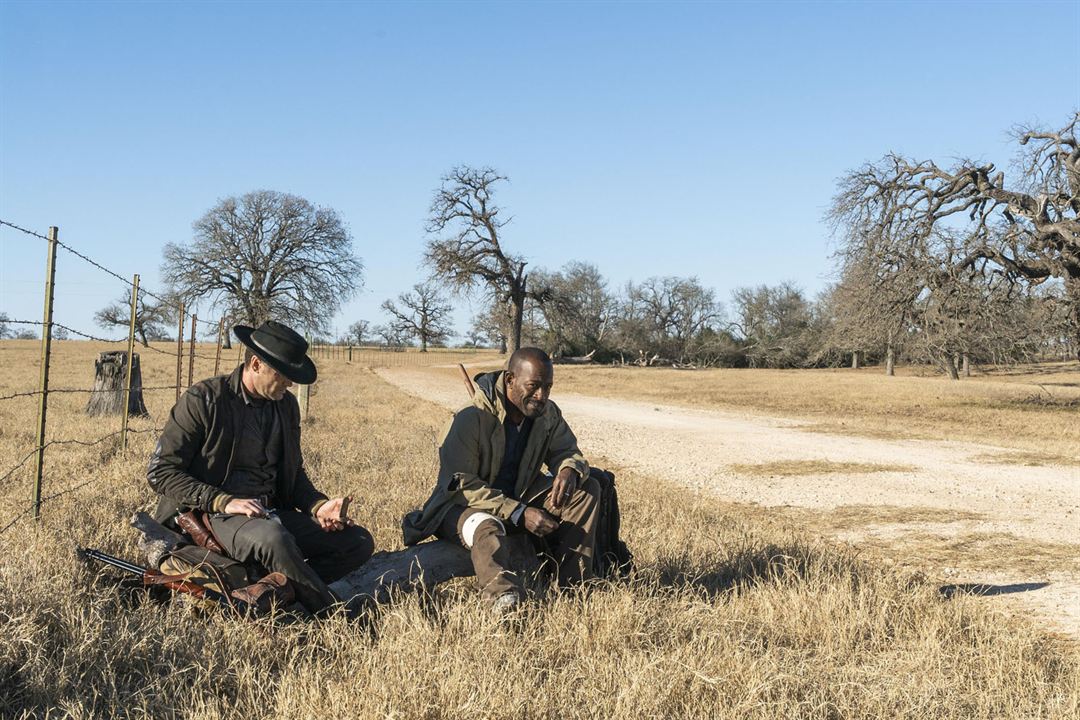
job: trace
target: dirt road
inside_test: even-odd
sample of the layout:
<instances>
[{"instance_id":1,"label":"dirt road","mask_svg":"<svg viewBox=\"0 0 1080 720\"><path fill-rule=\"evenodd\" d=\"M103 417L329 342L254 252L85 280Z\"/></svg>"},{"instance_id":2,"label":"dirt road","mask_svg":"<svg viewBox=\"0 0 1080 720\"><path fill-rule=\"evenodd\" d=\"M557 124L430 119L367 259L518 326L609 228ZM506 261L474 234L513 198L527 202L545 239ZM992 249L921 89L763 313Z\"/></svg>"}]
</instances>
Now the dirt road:
<instances>
[{"instance_id":1,"label":"dirt road","mask_svg":"<svg viewBox=\"0 0 1080 720\"><path fill-rule=\"evenodd\" d=\"M1015 611L1033 613L1057 629L1080 638L1080 467L1012 465L992 460L1009 452L998 447L963 443L880 439L811 432L807 421L555 393L555 398L586 452L598 453L626 468L738 502L817 511L828 517L829 512L862 508L870 521L827 534L852 543L870 540L907 564L923 565L941 583L982 585L987 600ZM418 368L379 369L380 376L410 393L454 410L464 403L462 386ZM842 470L802 474L770 474L768 468L784 462ZM856 472L844 471L839 463L859 463ZM928 557L923 564L909 554L924 551Z\"/></svg>"}]
</instances>

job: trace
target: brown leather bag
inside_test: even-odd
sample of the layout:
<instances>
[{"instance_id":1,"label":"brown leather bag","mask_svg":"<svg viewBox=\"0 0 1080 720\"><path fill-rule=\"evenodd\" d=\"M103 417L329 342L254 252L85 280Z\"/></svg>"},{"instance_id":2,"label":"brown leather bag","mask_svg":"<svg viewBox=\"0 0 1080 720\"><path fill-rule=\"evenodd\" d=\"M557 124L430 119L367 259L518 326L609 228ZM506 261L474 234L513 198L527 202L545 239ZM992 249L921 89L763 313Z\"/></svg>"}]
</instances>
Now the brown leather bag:
<instances>
[{"instance_id":1,"label":"brown leather bag","mask_svg":"<svg viewBox=\"0 0 1080 720\"><path fill-rule=\"evenodd\" d=\"M195 544L219 554L228 556L216 538L203 512L193 510L180 513L176 519L177 525L190 536Z\"/></svg>"}]
</instances>

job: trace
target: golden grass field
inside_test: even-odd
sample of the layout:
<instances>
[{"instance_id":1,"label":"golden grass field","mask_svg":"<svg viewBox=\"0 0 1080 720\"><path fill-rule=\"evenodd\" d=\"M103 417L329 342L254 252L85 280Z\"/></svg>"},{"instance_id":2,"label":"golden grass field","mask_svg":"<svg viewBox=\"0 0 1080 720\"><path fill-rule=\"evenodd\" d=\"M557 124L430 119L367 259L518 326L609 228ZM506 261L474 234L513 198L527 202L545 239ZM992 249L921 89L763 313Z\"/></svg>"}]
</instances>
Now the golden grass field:
<instances>
[{"instance_id":1,"label":"golden grass field","mask_svg":"<svg viewBox=\"0 0 1080 720\"><path fill-rule=\"evenodd\" d=\"M691 371L660 368L644 373L617 367L559 367L559 390L692 406L732 409L817 420L814 430L881 437L971 441L1016 448L1019 461L1080 463L1080 364L1072 362L987 370L974 369L973 376L955 382L929 368L897 368L897 377L884 377L880 368L866 367L859 370L760 370L722 369Z\"/></svg>"},{"instance_id":2,"label":"golden grass field","mask_svg":"<svg viewBox=\"0 0 1080 720\"><path fill-rule=\"evenodd\" d=\"M1080 713L1080 657L1075 643L964 595L947 600L924 577L857 557L850 549L815 539L788 516L682 491L618 466L624 533L639 566L631 582L549 597L528 607L515 623L500 623L480 604L471 579L452 581L429 595L402 595L354 621L294 622L195 615L178 604L156 604L108 572L79 566L72 549L79 544L138 559L127 517L153 503L143 475L154 433L135 434L126 454L111 440L95 445L51 445L46 452L45 496L62 493L45 503L40 523L23 516L0 537L0 717L150 717L565 718L1074 718ZM933 378L882 378L871 372L783 374L766 371L631 371L602 368L559 368L559 390L712 404L766 412L850 418L860 430L925 433L933 437L993 437L1022 452L1075 456L1077 441L1076 409L1024 400L1034 390L1012 374L948 384ZM435 470L435 449L448 411L401 393L361 365L337 359L323 363L304 431L305 463L323 491L355 495L354 516L372 530L379 550L401 548L399 517L427 497ZM35 397L0 401L0 478L34 447ZM50 397L49 440L93 440L119 428L119 419L91 419L82 414L85 393ZM0 346L0 397L36 388L38 347L32 342L2 342ZM89 388L98 344L59 341L52 362L52 387ZM31 462L0 483L0 528L24 512L31 496ZM145 386L167 385L175 375L175 359L143 351ZM169 390L146 393L151 419L132 421L135 430L160 428L176 395ZM1076 369L1054 371L1053 397L1077 397ZM812 395L827 392L838 413L821 411ZM213 362L199 361L195 376L208 375Z\"/></svg>"}]
</instances>

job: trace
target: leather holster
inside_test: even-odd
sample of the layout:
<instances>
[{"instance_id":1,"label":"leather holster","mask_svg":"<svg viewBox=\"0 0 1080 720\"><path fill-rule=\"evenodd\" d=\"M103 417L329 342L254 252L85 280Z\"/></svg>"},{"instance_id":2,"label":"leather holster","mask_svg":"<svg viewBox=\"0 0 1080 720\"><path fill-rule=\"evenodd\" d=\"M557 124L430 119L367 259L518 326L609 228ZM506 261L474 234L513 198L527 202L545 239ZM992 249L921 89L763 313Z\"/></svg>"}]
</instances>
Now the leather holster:
<instances>
[{"instance_id":1,"label":"leather holster","mask_svg":"<svg viewBox=\"0 0 1080 720\"><path fill-rule=\"evenodd\" d=\"M206 516L202 511L192 510L180 513L176 518L176 523L183 532L187 533L195 544L219 554L228 556L215 536Z\"/></svg>"}]
</instances>

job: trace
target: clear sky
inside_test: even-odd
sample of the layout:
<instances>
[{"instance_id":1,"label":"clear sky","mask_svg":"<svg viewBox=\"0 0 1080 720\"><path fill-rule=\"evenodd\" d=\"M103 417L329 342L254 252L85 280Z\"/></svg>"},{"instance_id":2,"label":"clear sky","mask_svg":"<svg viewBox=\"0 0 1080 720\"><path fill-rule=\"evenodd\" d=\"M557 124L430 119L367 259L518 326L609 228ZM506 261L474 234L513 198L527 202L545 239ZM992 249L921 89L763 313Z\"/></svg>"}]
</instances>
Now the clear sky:
<instances>
[{"instance_id":1,"label":"clear sky","mask_svg":"<svg viewBox=\"0 0 1080 720\"><path fill-rule=\"evenodd\" d=\"M334 321L340 331L355 319L385 322L378 305L421 280L425 217L439 178L455 164L490 165L511 178L497 200L514 219L503 238L535 267L554 269L573 259L595 263L614 287L656 275L696 276L725 301L735 287L792 280L814 294L830 280L832 245L822 217L841 174L890 150L940 161L969 156L1007 168L1015 148L1007 132L1017 123L1041 123L1058 129L1080 103L1080 2L584 3L258 3L1 2L0 7L0 218L40 231L57 224L63 241L123 276L140 273L145 287L160 289L161 246L190 239L192 222L222 198L261 188L289 192L340 211L366 267L364 288ZM40 320L46 243L0 227L0 309L13 318ZM93 312L124 292L122 284L61 250L57 266L56 321L94 334ZM456 330L463 331L473 310L461 299Z\"/></svg>"}]
</instances>

